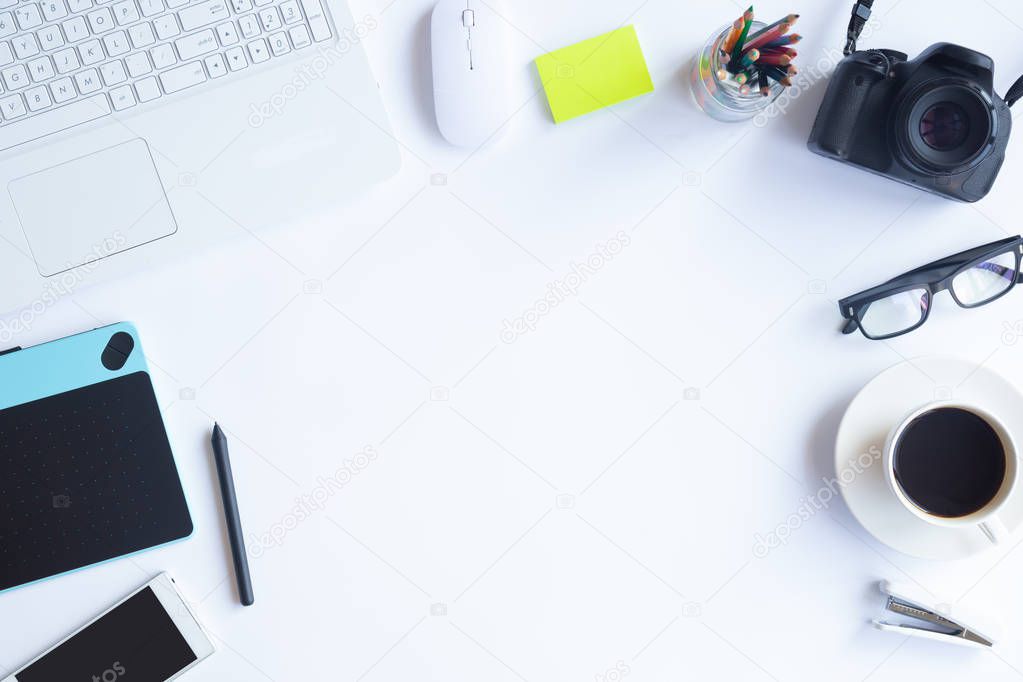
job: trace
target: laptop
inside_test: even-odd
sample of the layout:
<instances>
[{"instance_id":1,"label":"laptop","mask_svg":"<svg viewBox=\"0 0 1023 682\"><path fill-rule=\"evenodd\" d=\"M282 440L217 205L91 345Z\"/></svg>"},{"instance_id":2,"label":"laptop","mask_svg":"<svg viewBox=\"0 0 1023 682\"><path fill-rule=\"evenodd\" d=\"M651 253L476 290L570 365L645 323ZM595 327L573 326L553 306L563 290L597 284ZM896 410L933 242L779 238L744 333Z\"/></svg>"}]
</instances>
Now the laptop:
<instances>
[{"instance_id":1,"label":"laptop","mask_svg":"<svg viewBox=\"0 0 1023 682\"><path fill-rule=\"evenodd\" d=\"M0 0L0 316L8 335L78 287L157 264L223 239L296 220L388 177L398 170L401 159L361 43L379 26L374 16L354 17L345 0Z\"/></svg>"}]
</instances>

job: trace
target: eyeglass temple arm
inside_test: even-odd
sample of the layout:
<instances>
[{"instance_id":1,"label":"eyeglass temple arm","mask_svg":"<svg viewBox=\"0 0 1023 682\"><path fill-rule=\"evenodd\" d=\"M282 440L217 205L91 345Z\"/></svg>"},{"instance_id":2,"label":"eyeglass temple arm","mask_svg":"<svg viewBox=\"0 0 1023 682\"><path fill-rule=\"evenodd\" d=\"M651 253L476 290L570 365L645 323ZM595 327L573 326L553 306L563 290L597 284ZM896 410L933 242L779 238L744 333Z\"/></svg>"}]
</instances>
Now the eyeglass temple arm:
<instances>
[{"instance_id":1,"label":"eyeglass temple arm","mask_svg":"<svg viewBox=\"0 0 1023 682\"><path fill-rule=\"evenodd\" d=\"M1002 277L1012 272L1013 269L993 263L983 263L978 267L981 269L986 269ZM1016 273L1015 283L1023 283L1023 271L1021 271Z\"/></svg>"},{"instance_id":2,"label":"eyeglass temple arm","mask_svg":"<svg viewBox=\"0 0 1023 682\"><path fill-rule=\"evenodd\" d=\"M1007 246L1020 239L1018 236L1012 237L976 247L946 257L918 267L890 280L890 283L918 273L953 265L979 257L1001 246ZM1023 279L1018 280L1023 282Z\"/></svg>"}]
</instances>

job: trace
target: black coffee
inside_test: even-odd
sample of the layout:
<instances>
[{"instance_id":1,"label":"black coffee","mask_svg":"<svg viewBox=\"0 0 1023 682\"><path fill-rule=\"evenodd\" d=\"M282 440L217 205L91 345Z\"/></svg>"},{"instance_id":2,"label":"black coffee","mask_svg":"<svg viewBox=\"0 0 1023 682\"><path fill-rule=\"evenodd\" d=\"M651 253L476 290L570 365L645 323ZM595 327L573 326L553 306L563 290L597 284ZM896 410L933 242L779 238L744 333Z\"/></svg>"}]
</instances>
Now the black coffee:
<instances>
[{"instance_id":1,"label":"black coffee","mask_svg":"<svg viewBox=\"0 0 1023 682\"><path fill-rule=\"evenodd\" d=\"M995 497L1003 482L1006 472L1006 460L1003 445L994 428L978 415L963 409L949 407L935 409L918 416L904 429L895 448L893 461L896 480L907 496L925 512L942 517L962 517L982 509Z\"/></svg>"}]
</instances>

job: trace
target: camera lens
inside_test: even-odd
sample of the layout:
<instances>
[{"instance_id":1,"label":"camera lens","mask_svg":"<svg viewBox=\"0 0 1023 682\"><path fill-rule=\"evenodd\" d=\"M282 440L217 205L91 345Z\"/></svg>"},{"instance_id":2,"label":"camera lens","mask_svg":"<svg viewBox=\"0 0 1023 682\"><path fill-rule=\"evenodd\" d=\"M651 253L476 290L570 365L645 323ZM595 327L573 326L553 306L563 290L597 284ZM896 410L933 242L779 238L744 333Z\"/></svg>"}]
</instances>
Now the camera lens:
<instances>
[{"instance_id":1,"label":"camera lens","mask_svg":"<svg viewBox=\"0 0 1023 682\"><path fill-rule=\"evenodd\" d=\"M992 102L977 89L966 83L947 80L922 84L900 109L896 123L902 149L913 165L930 173L951 174L965 171L983 159L990 152L996 121Z\"/></svg>"},{"instance_id":2,"label":"camera lens","mask_svg":"<svg viewBox=\"0 0 1023 682\"><path fill-rule=\"evenodd\" d=\"M923 114L919 127L920 134L925 143L933 149L943 152L948 151L960 146L967 138L970 129L968 116L961 106L951 102L945 102L934 105Z\"/></svg>"}]
</instances>

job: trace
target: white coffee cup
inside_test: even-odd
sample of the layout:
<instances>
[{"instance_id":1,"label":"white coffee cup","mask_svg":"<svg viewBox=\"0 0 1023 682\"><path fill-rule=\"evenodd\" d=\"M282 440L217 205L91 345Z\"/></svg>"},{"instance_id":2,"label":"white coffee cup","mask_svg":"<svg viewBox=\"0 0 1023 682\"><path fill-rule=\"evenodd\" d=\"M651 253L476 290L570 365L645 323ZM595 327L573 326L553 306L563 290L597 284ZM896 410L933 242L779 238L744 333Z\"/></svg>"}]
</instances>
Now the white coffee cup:
<instances>
[{"instance_id":1,"label":"white coffee cup","mask_svg":"<svg viewBox=\"0 0 1023 682\"><path fill-rule=\"evenodd\" d=\"M915 409L898 422L888 435L883 454L884 473L890 488L896 497L908 511L924 521L933 525L952 528L959 528L973 526L978 527L992 543L1002 542L1008 537L1009 531L998 515L1015 491L1018 480L1018 462L1019 452L1012 436L1001 421L988 412L974 405L957 402L934 402ZM896 478L894 462L896 449L906 428L918 418L931 411L949 408L964 410L981 418L992 428L1000 440L1005 457L1005 474L1000 488L985 506L967 515L956 517L945 517L932 514L918 506L904 491Z\"/></svg>"}]
</instances>

